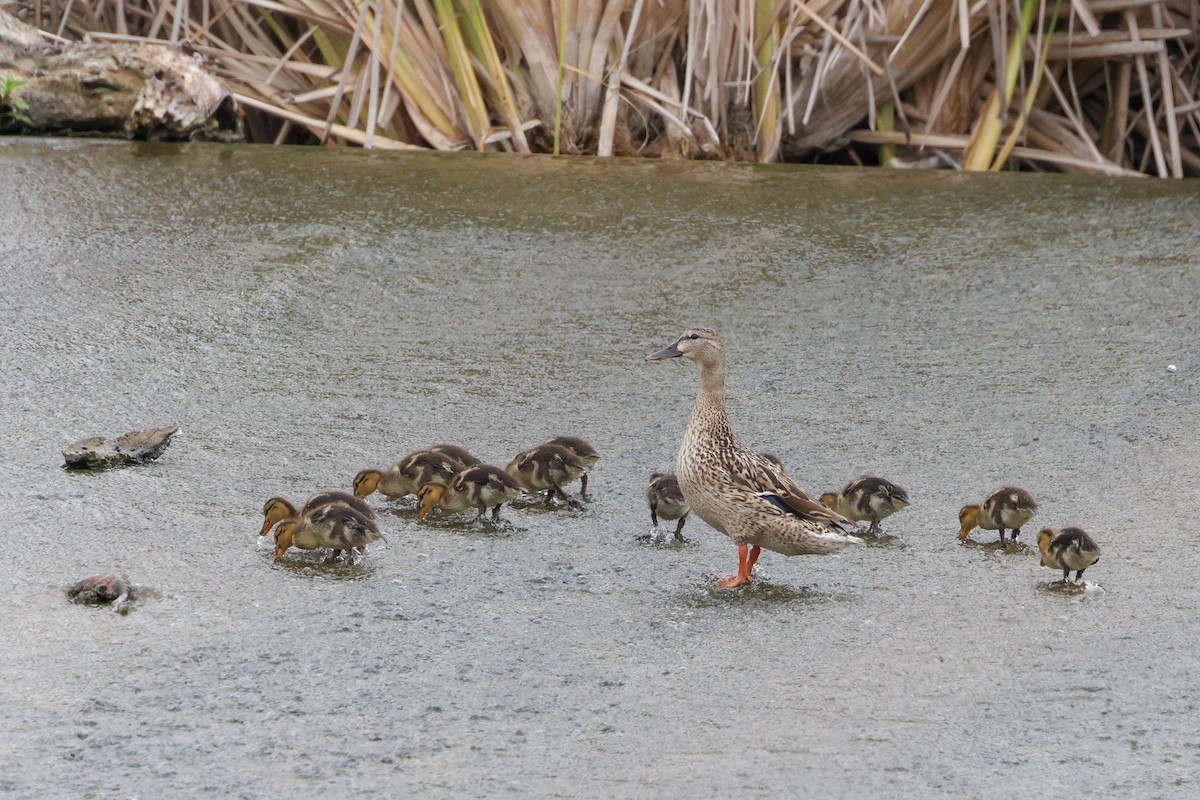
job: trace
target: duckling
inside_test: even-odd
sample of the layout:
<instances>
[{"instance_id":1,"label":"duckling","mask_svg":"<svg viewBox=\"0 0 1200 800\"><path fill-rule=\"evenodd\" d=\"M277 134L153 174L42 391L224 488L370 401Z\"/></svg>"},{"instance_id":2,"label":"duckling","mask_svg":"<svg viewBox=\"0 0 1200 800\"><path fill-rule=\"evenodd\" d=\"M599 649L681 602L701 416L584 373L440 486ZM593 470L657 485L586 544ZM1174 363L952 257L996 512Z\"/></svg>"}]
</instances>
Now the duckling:
<instances>
[{"instance_id":1,"label":"duckling","mask_svg":"<svg viewBox=\"0 0 1200 800\"><path fill-rule=\"evenodd\" d=\"M1101 550L1091 536L1078 527L1068 527L1057 531L1047 528L1039 532L1037 541L1041 556L1040 565L1062 570L1063 575L1062 582L1067 583L1069 573L1072 569L1076 570L1075 581L1080 583L1084 570L1098 562Z\"/></svg>"},{"instance_id":2,"label":"duckling","mask_svg":"<svg viewBox=\"0 0 1200 800\"><path fill-rule=\"evenodd\" d=\"M690 508L679 487L676 477L673 473L652 473L646 493L646 497L650 510L653 527L657 528L659 515L666 520L678 520L674 535L676 540L680 542L685 541L681 534Z\"/></svg>"},{"instance_id":3,"label":"duckling","mask_svg":"<svg viewBox=\"0 0 1200 800\"><path fill-rule=\"evenodd\" d=\"M910 501L905 490L891 482L881 478L870 476L865 476L850 482L841 492L831 492L820 495L820 503L855 522L870 521L869 532L877 537L881 535L880 520L907 507Z\"/></svg>"},{"instance_id":4,"label":"duckling","mask_svg":"<svg viewBox=\"0 0 1200 800\"><path fill-rule=\"evenodd\" d=\"M569 451L589 469L595 466L600 458L599 454L588 442L581 438L573 436L558 436L547 440L546 444L561 446ZM587 499L588 473L584 472L581 478L580 498Z\"/></svg>"},{"instance_id":5,"label":"duckling","mask_svg":"<svg viewBox=\"0 0 1200 800\"><path fill-rule=\"evenodd\" d=\"M440 506L444 511L452 513L474 507L478 512L477 519L481 518L488 507L492 507L492 521L500 520L500 508L503 503L510 501L523 491L519 482L503 470L491 465L480 464L462 470L447 482L439 479L426 484L418 491L419 509L418 519L422 520L433 507Z\"/></svg>"},{"instance_id":6,"label":"duckling","mask_svg":"<svg viewBox=\"0 0 1200 800\"><path fill-rule=\"evenodd\" d=\"M466 467L482 464L481 460L476 457L466 449L458 445L451 443L437 443L426 449L429 452L441 453L461 463Z\"/></svg>"},{"instance_id":7,"label":"duckling","mask_svg":"<svg viewBox=\"0 0 1200 800\"><path fill-rule=\"evenodd\" d=\"M1005 530L1011 529L1011 542L1016 542L1021 527L1035 515L1038 509L1038 505L1029 493L1021 489L1013 487L1003 487L991 493L981 505L966 505L959 511L960 529L959 539L965 539L973 528L978 527L985 530L999 530L1000 545L1005 545Z\"/></svg>"},{"instance_id":8,"label":"duckling","mask_svg":"<svg viewBox=\"0 0 1200 800\"><path fill-rule=\"evenodd\" d=\"M733 434L725 404L724 384L726 367L725 348L715 330L699 326L683 333L672 345L645 357L652 362L685 356L698 366L699 389L677 458L675 474L685 499L702 520L729 537L739 550L738 574L715 584L724 588L748 585L762 548L786 555L824 554L863 544L859 538L845 534L851 521L816 501L771 460L741 444Z\"/></svg>"},{"instance_id":9,"label":"duckling","mask_svg":"<svg viewBox=\"0 0 1200 800\"><path fill-rule=\"evenodd\" d=\"M342 550L346 550L349 563L354 563L356 549L361 552L367 544L384 538L372 517L367 516L348 504L335 502L322 505L283 519L279 524L275 534L276 560L282 560L287 550L291 547L308 550L324 547L329 548L334 552L325 560L328 564L336 559Z\"/></svg>"},{"instance_id":10,"label":"duckling","mask_svg":"<svg viewBox=\"0 0 1200 800\"><path fill-rule=\"evenodd\" d=\"M561 486L586 475L586 465L567 448L553 444L543 444L521 452L507 465L506 472L519 481L527 489L532 492L547 490L545 506L550 507L556 493L572 507L580 507L580 502L566 495Z\"/></svg>"},{"instance_id":11,"label":"duckling","mask_svg":"<svg viewBox=\"0 0 1200 800\"><path fill-rule=\"evenodd\" d=\"M377 491L391 498L401 498L411 494L415 495L421 486L435 479L446 481L469 465L451 455L430 449L409 454L386 470L368 469L361 470L353 479L354 496L364 498Z\"/></svg>"},{"instance_id":12,"label":"duckling","mask_svg":"<svg viewBox=\"0 0 1200 800\"><path fill-rule=\"evenodd\" d=\"M265 536L278 523L287 518L294 517L322 506L336 503L345 505L370 519L374 518L374 511L364 502L354 495L342 491L334 490L317 494L307 500L299 511L288 499L278 496L268 499L263 507L264 523L259 536Z\"/></svg>"}]
</instances>

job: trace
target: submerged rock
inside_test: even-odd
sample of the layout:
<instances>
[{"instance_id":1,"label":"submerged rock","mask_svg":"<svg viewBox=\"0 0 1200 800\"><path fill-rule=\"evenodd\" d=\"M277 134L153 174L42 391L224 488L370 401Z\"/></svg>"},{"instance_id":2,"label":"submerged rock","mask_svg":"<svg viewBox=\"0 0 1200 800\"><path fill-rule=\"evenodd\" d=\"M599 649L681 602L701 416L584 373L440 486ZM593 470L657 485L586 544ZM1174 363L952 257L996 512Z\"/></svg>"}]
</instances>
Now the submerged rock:
<instances>
[{"instance_id":1,"label":"submerged rock","mask_svg":"<svg viewBox=\"0 0 1200 800\"><path fill-rule=\"evenodd\" d=\"M138 463L158 458L169 444L172 436L179 431L177 426L131 431L119 437L111 439L99 436L82 439L68 446L63 452L66 468L91 469Z\"/></svg>"},{"instance_id":2,"label":"submerged rock","mask_svg":"<svg viewBox=\"0 0 1200 800\"><path fill-rule=\"evenodd\" d=\"M124 614L130 610L133 594L127 583L116 576L108 575L95 575L78 581L67 590L68 599L73 603L89 605L103 605L112 604L114 611Z\"/></svg>"}]
</instances>

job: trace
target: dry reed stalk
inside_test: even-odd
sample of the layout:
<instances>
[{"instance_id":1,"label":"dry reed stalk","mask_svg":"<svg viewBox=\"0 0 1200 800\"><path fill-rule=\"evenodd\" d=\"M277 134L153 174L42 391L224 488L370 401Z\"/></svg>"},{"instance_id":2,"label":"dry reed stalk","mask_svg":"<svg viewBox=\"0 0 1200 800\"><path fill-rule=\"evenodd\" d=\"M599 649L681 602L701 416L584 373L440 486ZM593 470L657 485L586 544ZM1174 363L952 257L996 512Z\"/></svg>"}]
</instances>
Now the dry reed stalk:
<instances>
[{"instance_id":1,"label":"dry reed stalk","mask_svg":"<svg viewBox=\"0 0 1200 800\"><path fill-rule=\"evenodd\" d=\"M898 0L222 0L25 0L10 3L48 32L99 38L159 39L192 45L252 110L250 129L267 141L329 136L362 146L626 153L743 159L801 158L850 139L847 158L858 161L864 124L896 128L894 142L920 147L975 131L970 148L942 146L978 169L1035 164L1110 173L1143 167L1163 176L1200 175L1200 13L1194 0L1065 0L1057 31L1043 0Z\"/></svg>"},{"instance_id":2,"label":"dry reed stalk","mask_svg":"<svg viewBox=\"0 0 1200 800\"><path fill-rule=\"evenodd\" d=\"M773 5L773 0L758 0L755 10L753 36L760 42L754 52L753 70L755 133L759 161L769 163L777 160L781 137L780 101L778 84L776 78L781 35L779 24Z\"/></svg>"}]
</instances>

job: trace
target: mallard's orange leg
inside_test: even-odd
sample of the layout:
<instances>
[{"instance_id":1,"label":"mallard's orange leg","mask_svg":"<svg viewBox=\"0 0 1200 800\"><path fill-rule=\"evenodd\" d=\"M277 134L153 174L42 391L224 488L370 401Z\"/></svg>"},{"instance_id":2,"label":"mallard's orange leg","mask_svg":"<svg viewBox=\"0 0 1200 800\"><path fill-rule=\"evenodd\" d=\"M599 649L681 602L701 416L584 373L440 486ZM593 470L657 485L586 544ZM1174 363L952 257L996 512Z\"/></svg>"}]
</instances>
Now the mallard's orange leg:
<instances>
[{"instance_id":1,"label":"mallard's orange leg","mask_svg":"<svg viewBox=\"0 0 1200 800\"><path fill-rule=\"evenodd\" d=\"M747 563L746 573L748 582L752 574L754 568L761 553L761 548L756 545L751 547Z\"/></svg>"},{"instance_id":2,"label":"mallard's orange leg","mask_svg":"<svg viewBox=\"0 0 1200 800\"><path fill-rule=\"evenodd\" d=\"M752 583L752 571L762 549L758 546L751 546L743 544L739 548L739 569L737 575L724 580L716 581L715 586L725 588L733 588Z\"/></svg>"}]
</instances>

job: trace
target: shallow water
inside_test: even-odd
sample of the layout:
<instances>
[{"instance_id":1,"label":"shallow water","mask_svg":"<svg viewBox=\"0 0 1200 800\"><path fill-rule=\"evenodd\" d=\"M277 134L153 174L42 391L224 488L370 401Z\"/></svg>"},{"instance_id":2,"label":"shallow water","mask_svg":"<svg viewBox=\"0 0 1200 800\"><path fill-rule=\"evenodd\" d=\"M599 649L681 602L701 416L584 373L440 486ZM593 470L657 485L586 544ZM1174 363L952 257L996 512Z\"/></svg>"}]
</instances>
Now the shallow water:
<instances>
[{"instance_id":1,"label":"shallow water","mask_svg":"<svg viewBox=\"0 0 1200 800\"><path fill-rule=\"evenodd\" d=\"M1200 495L1197 401L1200 369L1200 184L1042 176L973 176L655 162L6 140L0 143L1 342L0 514L9 547L0 572L7 593L0 643L1 792L8 796L294 796L779 797L1024 797L1065 795L1175 797L1194 792L1200 756L1195 533L1188 524ZM825 492L869 471L906 486L914 505L884 522L891 539L833 557L762 556L756 585L740 592L709 588L712 573L736 567L736 549L695 518L682 545L653 543L643 493L650 472L670 469L697 384L691 364L641 360L696 322L719 329L730 353L728 396L734 428L746 444L779 454L803 487ZM584 436L602 452L585 511L506 508L499 526L445 518L420 526L407 505L375 500L388 541L351 568L293 551L282 564L256 535L267 496L304 498L433 441L456 440L495 464L559 432ZM1027 488L1043 507L1021 538L1031 546L1040 527L1084 526L1104 549L1083 590L1053 586L1033 547L996 549L991 531L958 543L956 510L1006 482ZM153 464L93 474L64 472L59 451L76 438L171 423L184 430ZM66 586L94 572L117 572L144 594L128 617L66 603Z\"/></svg>"}]
</instances>

